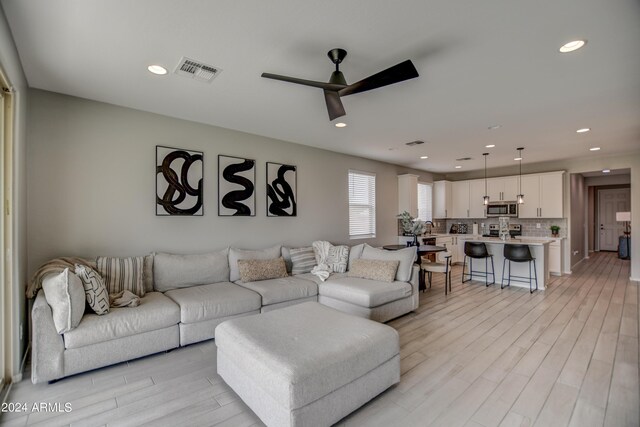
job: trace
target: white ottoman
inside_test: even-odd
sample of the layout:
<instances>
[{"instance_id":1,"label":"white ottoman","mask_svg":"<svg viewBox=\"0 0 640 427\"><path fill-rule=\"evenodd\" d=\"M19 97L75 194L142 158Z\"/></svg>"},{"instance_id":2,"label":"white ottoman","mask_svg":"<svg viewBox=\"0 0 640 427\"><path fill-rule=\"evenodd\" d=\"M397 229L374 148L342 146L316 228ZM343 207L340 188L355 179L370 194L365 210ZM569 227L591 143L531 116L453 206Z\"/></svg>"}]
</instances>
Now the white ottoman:
<instances>
[{"instance_id":1,"label":"white ottoman","mask_svg":"<svg viewBox=\"0 0 640 427\"><path fill-rule=\"evenodd\" d=\"M370 320L346 314L314 302L307 302L266 313L225 321L215 329L215 339L217 346L217 371L227 383L258 416L267 426L330 426L400 380L399 336L393 328Z\"/></svg>"}]
</instances>

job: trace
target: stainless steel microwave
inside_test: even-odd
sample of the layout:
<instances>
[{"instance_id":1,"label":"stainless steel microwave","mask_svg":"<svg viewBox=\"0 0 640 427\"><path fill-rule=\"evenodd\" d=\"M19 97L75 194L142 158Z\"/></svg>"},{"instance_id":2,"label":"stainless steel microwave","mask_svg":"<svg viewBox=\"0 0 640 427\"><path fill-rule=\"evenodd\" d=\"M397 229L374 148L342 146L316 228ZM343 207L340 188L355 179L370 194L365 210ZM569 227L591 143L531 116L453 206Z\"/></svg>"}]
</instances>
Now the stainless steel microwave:
<instances>
[{"instance_id":1,"label":"stainless steel microwave","mask_svg":"<svg viewBox=\"0 0 640 427\"><path fill-rule=\"evenodd\" d=\"M486 217L498 217L502 216L513 217L518 217L518 206L517 202L513 201L514 202L491 202L487 205L486 210Z\"/></svg>"}]
</instances>

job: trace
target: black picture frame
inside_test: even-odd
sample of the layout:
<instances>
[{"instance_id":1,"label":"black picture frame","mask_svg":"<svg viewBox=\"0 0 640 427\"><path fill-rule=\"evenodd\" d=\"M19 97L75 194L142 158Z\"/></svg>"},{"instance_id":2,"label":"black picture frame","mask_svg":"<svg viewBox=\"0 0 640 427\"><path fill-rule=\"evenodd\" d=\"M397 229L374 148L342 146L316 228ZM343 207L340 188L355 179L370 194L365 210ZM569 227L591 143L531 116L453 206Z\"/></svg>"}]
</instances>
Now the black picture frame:
<instances>
[{"instance_id":1,"label":"black picture frame","mask_svg":"<svg viewBox=\"0 0 640 427\"><path fill-rule=\"evenodd\" d=\"M248 159L232 156L222 155L218 155L218 216L255 216L256 212L256 196L255 192L256 170L256 161L252 159Z\"/></svg>"},{"instance_id":2,"label":"black picture frame","mask_svg":"<svg viewBox=\"0 0 640 427\"><path fill-rule=\"evenodd\" d=\"M156 150L156 216L204 216L204 152L157 145Z\"/></svg>"},{"instance_id":3,"label":"black picture frame","mask_svg":"<svg viewBox=\"0 0 640 427\"><path fill-rule=\"evenodd\" d=\"M297 166L271 162L266 162L266 209L267 217L297 217Z\"/></svg>"}]
</instances>

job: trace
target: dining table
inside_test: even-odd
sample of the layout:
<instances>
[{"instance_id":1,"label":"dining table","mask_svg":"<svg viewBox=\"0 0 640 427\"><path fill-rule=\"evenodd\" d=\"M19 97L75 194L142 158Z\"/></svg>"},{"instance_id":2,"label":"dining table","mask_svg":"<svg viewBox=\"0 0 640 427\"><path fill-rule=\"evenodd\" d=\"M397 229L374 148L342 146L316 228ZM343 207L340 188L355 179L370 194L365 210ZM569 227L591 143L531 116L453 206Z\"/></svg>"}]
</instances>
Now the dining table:
<instances>
[{"instance_id":1,"label":"dining table","mask_svg":"<svg viewBox=\"0 0 640 427\"><path fill-rule=\"evenodd\" d=\"M423 245L418 246L409 246L416 248L417 254L417 264L420 265L422 255L439 252L448 250L445 246L429 245ZM408 246L397 244L392 245L387 245L383 246L383 249L393 251L407 248ZM426 289L426 285L424 275L420 270L419 279L419 290L421 291Z\"/></svg>"}]
</instances>

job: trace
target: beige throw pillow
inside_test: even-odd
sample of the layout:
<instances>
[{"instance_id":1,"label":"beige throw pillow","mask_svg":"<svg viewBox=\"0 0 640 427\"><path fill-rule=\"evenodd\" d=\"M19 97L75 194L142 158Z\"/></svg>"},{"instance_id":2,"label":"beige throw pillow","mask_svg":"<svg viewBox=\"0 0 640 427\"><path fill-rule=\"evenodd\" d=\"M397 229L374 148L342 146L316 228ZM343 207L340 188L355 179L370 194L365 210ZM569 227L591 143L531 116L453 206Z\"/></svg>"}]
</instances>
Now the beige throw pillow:
<instances>
[{"instance_id":1,"label":"beige throw pillow","mask_svg":"<svg viewBox=\"0 0 640 427\"><path fill-rule=\"evenodd\" d=\"M96 260L96 269L104 281L109 294L113 294L128 290L138 296L143 297L145 294L144 273L144 257L138 257L119 258L109 257L98 257Z\"/></svg>"},{"instance_id":2,"label":"beige throw pillow","mask_svg":"<svg viewBox=\"0 0 640 427\"><path fill-rule=\"evenodd\" d=\"M242 259L237 261L238 268L241 281L245 283L284 277L288 276L285 262L283 257L275 259L269 259L265 260L261 259Z\"/></svg>"},{"instance_id":3,"label":"beige throw pillow","mask_svg":"<svg viewBox=\"0 0 640 427\"><path fill-rule=\"evenodd\" d=\"M80 279L66 268L61 273L48 275L42 280L42 286L46 300L52 310L52 314L55 328L59 334L63 334L77 327L81 320L85 309L85 294L83 285Z\"/></svg>"},{"instance_id":4,"label":"beige throw pillow","mask_svg":"<svg viewBox=\"0 0 640 427\"><path fill-rule=\"evenodd\" d=\"M397 270L400 262L396 260L391 260L387 261L381 260L359 259L354 259L351 264L351 268L348 272L348 277L362 278L367 279L388 282L394 282Z\"/></svg>"}]
</instances>

